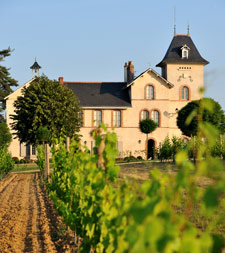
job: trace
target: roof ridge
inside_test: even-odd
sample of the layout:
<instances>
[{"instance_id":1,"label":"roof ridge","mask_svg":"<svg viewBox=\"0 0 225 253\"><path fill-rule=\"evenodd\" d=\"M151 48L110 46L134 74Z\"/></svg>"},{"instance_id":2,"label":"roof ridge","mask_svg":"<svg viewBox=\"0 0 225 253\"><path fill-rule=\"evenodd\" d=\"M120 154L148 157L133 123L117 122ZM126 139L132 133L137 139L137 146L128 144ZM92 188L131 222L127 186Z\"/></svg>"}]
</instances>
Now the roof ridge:
<instances>
[{"instance_id":1,"label":"roof ridge","mask_svg":"<svg viewBox=\"0 0 225 253\"><path fill-rule=\"evenodd\" d=\"M112 82L114 81L110 82L111 81L106 82L102 81L103 82L97 82L89 81L91 82L85 81L63 81L63 83L90 83L88 84L93 83L93 84L106 83L124 83L124 84L127 82Z\"/></svg>"}]
</instances>

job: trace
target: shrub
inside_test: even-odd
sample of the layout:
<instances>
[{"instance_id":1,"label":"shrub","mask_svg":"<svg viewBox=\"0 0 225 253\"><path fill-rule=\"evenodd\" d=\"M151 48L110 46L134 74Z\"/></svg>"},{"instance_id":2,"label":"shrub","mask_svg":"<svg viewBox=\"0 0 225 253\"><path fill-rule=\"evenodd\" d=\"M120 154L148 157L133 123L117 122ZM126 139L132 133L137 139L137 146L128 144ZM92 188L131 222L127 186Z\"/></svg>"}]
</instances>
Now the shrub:
<instances>
[{"instance_id":1,"label":"shrub","mask_svg":"<svg viewBox=\"0 0 225 253\"><path fill-rule=\"evenodd\" d=\"M13 161L14 159L15 164L18 164L20 162L18 157L12 157Z\"/></svg>"},{"instance_id":2,"label":"shrub","mask_svg":"<svg viewBox=\"0 0 225 253\"><path fill-rule=\"evenodd\" d=\"M26 162L26 160L24 159L22 159L18 162L21 164L25 164Z\"/></svg>"},{"instance_id":3,"label":"shrub","mask_svg":"<svg viewBox=\"0 0 225 253\"><path fill-rule=\"evenodd\" d=\"M13 169L14 165L14 161L11 156L11 155L8 151L6 147L0 149L0 176L6 174L11 170Z\"/></svg>"},{"instance_id":4,"label":"shrub","mask_svg":"<svg viewBox=\"0 0 225 253\"><path fill-rule=\"evenodd\" d=\"M161 162L164 160L166 160L171 159L172 155L172 148L171 143L169 137L166 137L161 146L156 149L156 154L158 158Z\"/></svg>"}]
</instances>

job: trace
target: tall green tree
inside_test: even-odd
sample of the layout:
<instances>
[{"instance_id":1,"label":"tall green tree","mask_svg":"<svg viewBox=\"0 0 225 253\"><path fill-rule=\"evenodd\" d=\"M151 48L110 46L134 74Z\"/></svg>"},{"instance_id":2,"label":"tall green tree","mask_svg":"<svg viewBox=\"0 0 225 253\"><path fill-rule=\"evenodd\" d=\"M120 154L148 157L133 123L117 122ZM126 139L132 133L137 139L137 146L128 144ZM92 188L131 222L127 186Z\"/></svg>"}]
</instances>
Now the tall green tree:
<instances>
[{"instance_id":1,"label":"tall green tree","mask_svg":"<svg viewBox=\"0 0 225 253\"><path fill-rule=\"evenodd\" d=\"M18 84L16 80L11 77L10 76L9 71L10 69L5 67L5 66L0 65L0 112L2 112L5 108L5 102L4 98L9 95L12 91L12 88L10 87L18 86ZM4 59L6 57L10 56L12 51L11 50L9 47L8 49L7 49L0 51L0 61L1 63Z\"/></svg>"},{"instance_id":2,"label":"tall green tree","mask_svg":"<svg viewBox=\"0 0 225 253\"><path fill-rule=\"evenodd\" d=\"M72 138L79 130L80 124L79 110L80 112L79 102L73 91L61 84L55 80L51 80L47 77L43 75L43 76L36 78L27 88L23 88L21 96L14 102L15 114L10 116L13 119L12 128L21 142L35 144L39 143L40 136L40 128L44 128L49 130L50 134L48 142L51 142L52 137L60 138L60 135L65 135Z\"/></svg>"},{"instance_id":3,"label":"tall green tree","mask_svg":"<svg viewBox=\"0 0 225 253\"><path fill-rule=\"evenodd\" d=\"M190 102L185 106L178 112L177 122L177 126L179 127L183 134L190 137L191 136L195 136L197 135L198 127L198 121L201 120L205 122L208 122L215 126L220 132L222 135L225 131L225 117L224 112L221 107L220 104L211 98L202 98L204 99L197 100ZM203 112L200 113L201 107L204 107ZM188 117L189 117L189 121L191 122L187 122ZM201 119L200 120L199 115L201 115Z\"/></svg>"},{"instance_id":4,"label":"tall green tree","mask_svg":"<svg viewBox=\"0 0 225 253\"><path fill-rule=\"evenodd\" d=\"M8 147L12 140L12 137L8 127L6 123L3 121L4 122L0 122L0 149L4 147Z\"/></svg>"}]
</instances>

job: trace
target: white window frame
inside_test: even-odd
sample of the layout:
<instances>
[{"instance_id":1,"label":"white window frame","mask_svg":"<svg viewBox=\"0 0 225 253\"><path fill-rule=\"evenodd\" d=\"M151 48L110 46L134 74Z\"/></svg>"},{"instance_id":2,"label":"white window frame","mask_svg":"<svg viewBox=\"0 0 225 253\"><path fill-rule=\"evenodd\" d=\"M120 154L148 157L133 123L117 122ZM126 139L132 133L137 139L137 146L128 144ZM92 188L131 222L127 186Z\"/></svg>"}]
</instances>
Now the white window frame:
<instances>
[{"instance_id":1,"label":"white window frame","mask_svg":"<svg viewBox=\"0 0 225 253\"><path fill-rule=\"evenodd\" d=\"M119 110L114 110L113 113L113 127L121 127L121 111Z\"/></svg>"},{"instance_id":2,"label":"white window frame","mask_svg":"<svg viewBox=\"0 0 225 253\"><path fill-rule=\"evenodd\" d=\"M79 117L81 120L80 127L83 127L84 125L83 112L83 111L82 109L79 113Z\"/></svg>"},{"instance_id":3,"label":"white window frame","mask_svg":"<svg viewBox=\"0 0 225 253\"><path fill-rule=\"evenodd\" d=\"M148 99L152 99L153 101L154 97L154 86L150 85L149 84L146 88L146 98Z\"/></svg>"},{"instance_id":4,"label":"white window frame","mask_svg":"<svg viewBox=\"0 0 225 253\"><path fill-rule=\"evenodd\" d=\"M102 111L100 110L95 110L94 113L93 117L94 121L94 126L97 127L101 125L102 121Z\"/></svg>"},{"instance_id":5,"label":"white window frame","mask_svg":"<svg viewBox=\"0 0 225 253\"><path fill-rule=\"evenodd\" d=\"M183 88L182 86L181 95L181 100L189 100L189 88L185 86Z\"/></svg>"},{"instance_id":6,"label":"white window frame","mask_svg":"<svg viewBox=\"0 0 225 253\"><path fill-rule=\"evenodd\" d=\"M149 112L147 110L143 110L141 113L141 120L143 120L149 118Z\"/></svg>"},{"instance_id":7,"label":"white window frame","mask_svg":"<svg viewBox=\"0 0 225 253\"><path fill-rule=\"evenodd\" d=\"M159 111L155 110L154 109L151 113L151 119L156 122L159 127Z\"/></svg>"}]
</instances>

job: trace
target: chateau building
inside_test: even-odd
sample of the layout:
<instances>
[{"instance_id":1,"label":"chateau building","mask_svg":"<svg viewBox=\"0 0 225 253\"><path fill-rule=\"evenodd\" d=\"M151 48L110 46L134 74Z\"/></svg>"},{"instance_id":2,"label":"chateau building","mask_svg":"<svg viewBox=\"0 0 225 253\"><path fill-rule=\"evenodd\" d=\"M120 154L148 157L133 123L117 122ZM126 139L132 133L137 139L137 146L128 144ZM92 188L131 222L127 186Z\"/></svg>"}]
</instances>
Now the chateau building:
<instances>
[{"instance_id":1,"label":"chateau building","mask_svg":"<svg viewBox=\"0 0 225 253\"><path fill-rule=\"evenodd\" d=\"M80 101L82 109L81 115L82 119L82 126L80 130L82 137L82 143L87 145L90 150L93 150L94 143L90 135L91 131L103 122L109 129L113 129L117 133L118 139L117 145L121 156L125 156L130 153L135 156L147 154L148 158L153 157L153 148L161 144L164 139L168 136L181 136L181 132L176 125L177 112L190 101L202 98L199 91L203 86L203 80L204 68L209 62L202 58L191 38L189 33L184 35L175 34L169 47L162 61L155 66L161 68L161 75L150 67L138 76L134 78L134 63L130 61L124 65L124 82L76 82L66 81L60 76L59 82L71 89L76 95ZM10 146L10 150L13 156L18 157L35 157L36 152L34 147L27 146L14 139ZM140 119L151 118L158 124L158 128L147 137L139 129L139 125ZM27 83L6 98L7 113L6 117L8 125L11 120L9 115L13 113L13 103L20 94L22 87L29 85L34 79Z\"/></svg>"}]
</instances>

